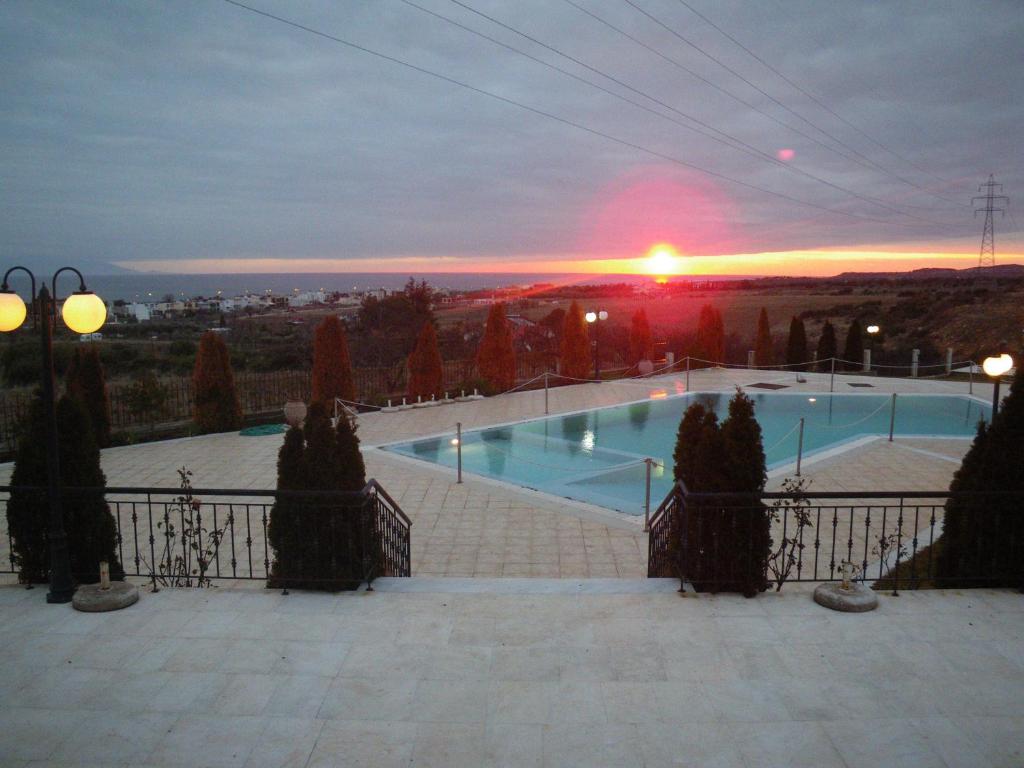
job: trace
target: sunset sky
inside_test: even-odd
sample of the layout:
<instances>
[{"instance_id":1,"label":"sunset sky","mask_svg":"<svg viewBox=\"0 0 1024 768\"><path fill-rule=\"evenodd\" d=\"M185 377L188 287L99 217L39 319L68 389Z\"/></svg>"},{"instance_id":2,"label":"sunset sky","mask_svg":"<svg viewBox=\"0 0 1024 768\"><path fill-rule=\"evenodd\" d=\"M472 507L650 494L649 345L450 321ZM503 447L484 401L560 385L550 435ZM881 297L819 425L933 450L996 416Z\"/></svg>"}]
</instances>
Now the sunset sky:
<instances>
[{"instance_id":1,"label":"sunset sky","mask_svg":"<svg viewBox=\"0 0 1024 768\"><path fill-rule=\"evenodd\" d=\"M10 1L0 4L0 205L0 240L6 260L46 268L70 262L96 272L124 269L167 272L649 272L647 256L658 243L673 248L672 271L683 274L828 274L977 264L982 218L973 216L971 198L992 172L1010 197L1009 212L996 218L997 263L1024 262L1024 239L1013 204L1024 194L1020 125L1024 123L1024 15L1018 2L941 0L902 3L805 0L378 0L371 2L314 2L195 0L167 3Z\"/></svg>"}]
</instances>

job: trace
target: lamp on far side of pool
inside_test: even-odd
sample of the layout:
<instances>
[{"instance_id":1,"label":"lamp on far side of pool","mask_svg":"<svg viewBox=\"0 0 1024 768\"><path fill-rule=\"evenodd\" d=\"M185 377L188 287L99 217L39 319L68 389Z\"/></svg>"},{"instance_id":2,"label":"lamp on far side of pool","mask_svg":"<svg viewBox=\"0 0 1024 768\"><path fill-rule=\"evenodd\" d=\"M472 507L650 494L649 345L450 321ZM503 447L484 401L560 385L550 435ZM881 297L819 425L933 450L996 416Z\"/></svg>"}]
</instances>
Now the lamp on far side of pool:
<instances>
[{"instance_id":1,"label":"lamp on far side of pool","mask_svg":"<svg viewBox=\"0 0 1024 768\"><path fill-rule=\"evenodd\" d=\"M997 356L992 356L984 359L982 367L986 375L993 379L994 387L992 409L992 420L997 415L1000 398L999 397L1000 385L1001 377L1008 372L1012 368L1014 363L1012 357L1008 354L1004 353Z\"/></svg>"},{"instance_id":2,"label":"lamp on far side of pool","mask_svg":"<svg viewBox=\"0 0 1024 768\"><path fill-rule=\"evenodd\" d=\"M599 311L590 311L585 314L585 319L587 323L594 325L595 332L594 347L594 376L596 380L600 380L600 321L605 321L608 317L607 311L601 310Z\"/></svg>"}]
</instances>

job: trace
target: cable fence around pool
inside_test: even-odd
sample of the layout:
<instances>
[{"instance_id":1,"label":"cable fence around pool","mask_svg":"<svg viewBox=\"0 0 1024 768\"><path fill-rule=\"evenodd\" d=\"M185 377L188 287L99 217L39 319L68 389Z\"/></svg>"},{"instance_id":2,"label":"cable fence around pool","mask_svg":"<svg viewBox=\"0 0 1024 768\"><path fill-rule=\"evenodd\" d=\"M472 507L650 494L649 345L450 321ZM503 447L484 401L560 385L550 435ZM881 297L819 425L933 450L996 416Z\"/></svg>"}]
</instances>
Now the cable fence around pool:
<instances>
[{"instance_id":1,"label":"cable fence around pool","mask_svg":"<svg viewBox=\"0 0 1024 768\"><path fill-rule=\"evenodd\" d=\"M678 483L650 518L648 577L673 577L711 589L736 582L735 563L717 556L729 537L758 535L747 523L755 514L767 520L768 560L761 565L770 583L782 568L787 582L840 581L843 577L843 563L849 563L860 581L886 580L895 594L900 587L915 588L925 582L941 586L945 578L938 572L934 544L941 534L945 505L950 499L965 495L947 491L897 492L875 491L741 494L729 493L691 493ZM1023 554L1019 546L1020 514L1009 514L999 521L1007 527L1001 551L987 553L1011 575ZM1006 491L980 494L1003 506L1014 498ZM958 583L992 581L993 574L955 577Z\"/></svg>"},{"instance_id":2,"label":"cable fence around pool","mask_svg":"<svg viewBox=\"0 0 1024 768\"><path fill-rule=\"evenodd\" d=\"M64 488L62 497L66 516L77 500L103 494L116 524L116 553L126 576L146 578L155 586L191 586L217 579L266 581L280 588L325 586L344 588L382 576L411 576L411 521L377 481L371 479L360 492L229 489L175 489L146 487ZM0 486L0 503L6 508L13 493L45 511L46 488ZM17 573L21 570L8 527L2 541L0 573ZM285 563L275 563L273 524L282 526L278 542L292 554ZM279 508L272 521L271 513L276 504Z\"/></svg>"}]
</instances>

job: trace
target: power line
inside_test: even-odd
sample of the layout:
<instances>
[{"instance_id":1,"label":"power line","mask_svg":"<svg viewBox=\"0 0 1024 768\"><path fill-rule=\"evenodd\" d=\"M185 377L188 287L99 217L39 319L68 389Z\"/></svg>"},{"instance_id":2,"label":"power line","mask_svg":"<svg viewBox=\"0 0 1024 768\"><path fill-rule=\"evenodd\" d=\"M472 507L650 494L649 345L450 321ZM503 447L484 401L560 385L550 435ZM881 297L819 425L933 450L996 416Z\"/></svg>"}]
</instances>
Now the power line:
<instances>
[{"instance_id":1,"label":"power line","mask_svg":"<svg viewBox=\"0 0 1024 768\"><path fill-rule=\"evenodd\" d=\"M744 76L681 34L664 22L638 5L632 0L622 0L627 4L687 45L760 93L778 106L860 158L869 166L906 184L930 195L949 202L955 202L924 187L879 164L842 140L827 131L786 105ZM846 158L854 162L859 162L853 158Z\"/></svg>"},{"instance_id":2,"label":"power line","mask_svg":"<svg viewBox=\"0 0 1024 768\"><path fill-rule=\"evenodd\" d=\"M780 126L789 130L824 149L846 160L854 162L866 168L873 168L839 151L834 147L771 114L724 87L719 85L654 47L648 44L573 0L562 0L564 2L642 48L737 102L756 112ZM917 205L901 201L901 207L929 211L946 211L961 210L961 207L954 208ZM882 198L871 198L876 201Z\"/></svg>"},{"instance_id":3,"label":"power line","mask_svg":"<svg viewBox=\"0 0 1024 768\"><path fill-rule=\"evenodd\" d=\"M803 95L875 145L919 171L945 184L950 184L950 182L921 167L873 137L839 114L817 97L792 80L695 8L684 0L677 1L761 64Z\"/></svg>"},{"instance_id":4,"label":"power line","mask_svg":"<svg viewBox=\"0 0 1024 768\"><path fill-rule=\"evenodd\" d=\"M585 69L659 105L740 146L735 146L706 132L694 128L568 71L469 27L444 15L425 8L410 0L399 0L405 4L569 77L598 89L607 94L696 132L733 149L738 149L778 167L821 183L833 189L889 211L935 226L944 227L949 225L906 212L882 200L854 191L784 162L748 143L716 128L629 84L547 43L469 5L461 0L449 0L454 4Z\"/></svg>"},{"instance_id":5,"label":"power line","mask_svg":"<svg viewBox=\"0 0 1024 768\"><path fill-rule=\"evenodd\" d=\"M581 131L671 163L677 164L736 185L776 197L803 206L857 220L883 224L903 224L832 208L740 180L685 160L644 146L559 115L551 113L393 56L245 4L236 0L223 0L223 2L249 12L366 54L518 108ZM903 226L916 226L908 223Z\"/></svg>"}]
</instances>

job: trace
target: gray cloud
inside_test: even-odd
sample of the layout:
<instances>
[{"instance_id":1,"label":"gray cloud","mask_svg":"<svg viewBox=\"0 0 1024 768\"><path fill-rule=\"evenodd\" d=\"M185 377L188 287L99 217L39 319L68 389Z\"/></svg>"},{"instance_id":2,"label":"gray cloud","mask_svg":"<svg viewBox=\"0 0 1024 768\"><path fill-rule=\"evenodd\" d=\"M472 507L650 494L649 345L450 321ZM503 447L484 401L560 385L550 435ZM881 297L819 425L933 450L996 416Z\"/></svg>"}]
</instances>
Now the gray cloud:
<instances>
[{"instance_id":1,"label":"gray cloud","mask_svg":"<svg viewBox=\"0 0 1024 768\"><path fill-rule=\"evenodd\" d=\"M0 242L8 258L122 260L245 257L529 256L537 253L591 255L602 246L587 237L592 215L618 183L650 169L688 184L700 177L676 165L211 0L159 4L25 1L0 4L0 196ZM959 210L888 175L839 157L707 87L559 0L466 0L470 4L767 153L792 147L795 166L864 195L922 207L904 209L945 226L924 225L735 151L468 34L395 0L337 3L252 0L267 10L708 169L798 198L883 221L851 221L724 182L709 180L731 204L728 230L693 246L705 254L972 238L981 227L965 206ZM635 0L641 6L883 168L965 204L989 172L995 172L1013 198L1020 198L1024 167L1017 137L1024 113L1023 11L1017 2L876 3L690 0L694 6L828 105L915 165L897 159L817 107L673 0ZM769 113L828 144L834 143L618 0L579 0L587 8ZM417 2L635 100L644 99L444 0ZM708 210L678 200L679 227L698 225ZM997 237L1002 247L1022 246L1009 217Z\"/></svg>"}]
</instances>

